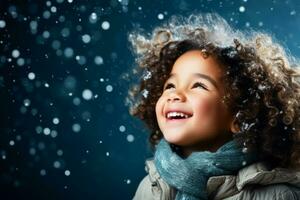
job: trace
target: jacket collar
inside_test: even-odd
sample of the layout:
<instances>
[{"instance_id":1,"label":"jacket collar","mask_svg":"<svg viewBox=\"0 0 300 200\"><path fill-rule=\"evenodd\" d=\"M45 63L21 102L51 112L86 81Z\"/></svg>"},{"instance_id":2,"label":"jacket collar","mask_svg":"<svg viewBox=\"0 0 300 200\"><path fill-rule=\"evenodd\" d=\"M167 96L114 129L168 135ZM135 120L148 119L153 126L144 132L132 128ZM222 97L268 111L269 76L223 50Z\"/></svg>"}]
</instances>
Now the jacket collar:
<instances>
[{"instance_id":1,"label":"jacket collar","mask_svg":"<svg viewBox=\"0 0 300 200\"><path fill-rule=\"evenodd\" d=\"M239 190L241 190L245 185L252 184L258 184L265 185L281 183L288 183L293 185L297 187L300 187L300 171L284 168L275 168L271 170L269 170L263 162L258 162L241 169L238 173L236 179L236 185Z\"/></svg>"},{"instance_id":2,"label":"jacket collar","mask_svg":"<svg viewBox=\"0 0 300 200\"><path fill-rule=\"evenodd\" d=\"M247 185L257 184L262 185L266 185L277 184L282 183L283 184L287 183L296 187L300 187L300 171L290 169L282 168L275 168L271 170L267 168L266 164L262 162L257 162L240 169L236 175L230 175L218 176L210 177L208 181L207 186L208 194L219 198L216 199L222 199L228 196L234 195L239 192Z\"/></svg>"},{"instance_id":3,"label":"jacket collar","mask_svg":"<svg viewBox=\"0 0 300 200\"><path fill-rule=\"evenodd\" d=\"M150 159L146 159L146 164L145 169L149 175L150 180L151 182L155 182L160 176L157 170L156 169L154 162L154 159L152 158L148 158Z\"/></svg>"}]
</instances>

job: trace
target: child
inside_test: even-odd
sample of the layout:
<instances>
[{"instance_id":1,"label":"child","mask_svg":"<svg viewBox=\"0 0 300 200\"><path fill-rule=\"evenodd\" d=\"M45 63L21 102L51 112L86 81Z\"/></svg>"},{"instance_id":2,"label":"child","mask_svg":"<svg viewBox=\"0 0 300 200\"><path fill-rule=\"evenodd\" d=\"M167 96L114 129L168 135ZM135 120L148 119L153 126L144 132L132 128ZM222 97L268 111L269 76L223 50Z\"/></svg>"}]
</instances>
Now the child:
<instances>
[{"instance_id":1,"label":"child","mask_svg":"<svg viewBox=\"0 0 300 200\"><path fill-rule=\"evenodd\" d=\"M299 70L293 65L294 59L288 56L282 47L267 34L253 31L246 34L232 29L225 20L216 14L198 14L188 18L172 17L170 22L154 29L152 35L148 38L137 32L131 33L129 37L137 57L137 68L134 72L142 75L139 85L132 87L129 93L130 113L144 121L150 131L149 142L155 156L146 160L146 170L148 174L140 183L133 200L174 199L252 199L256 200L277 199L300 199L300 167L300 148L299 137L300 113Z\"/></svg>"}]
</instances>

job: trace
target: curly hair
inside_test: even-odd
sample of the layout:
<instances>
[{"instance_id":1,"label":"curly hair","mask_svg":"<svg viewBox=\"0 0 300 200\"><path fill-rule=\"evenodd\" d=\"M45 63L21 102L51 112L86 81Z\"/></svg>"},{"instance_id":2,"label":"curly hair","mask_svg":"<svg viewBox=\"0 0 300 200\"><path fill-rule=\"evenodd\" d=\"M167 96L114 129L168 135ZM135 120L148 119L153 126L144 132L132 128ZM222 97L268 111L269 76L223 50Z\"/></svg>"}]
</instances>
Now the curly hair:
<instances>
[{"instance_id":1,"label":"curly hair","mask_svg":"<svg viewBox=\"0 0 300 200\"><path fill-rule=\"evenodd\" d=\"M179 56L190 50L201 50L203 57L212 56L220 63L225 72L222 78L224 84L225 94L222 100L236 121L240 131L233 136L249 151L254 150L259 152L260 159L264 159L274 166L289 167L300 166L300 147L299 138L300 112L299 101L300 94L299 90L300 86L299 79L300 73L296 58L291 56L286 50L267 33L255 31L242 32L238 30L233 30L224 19L217 14L193 14L186 18L179 16L172 16L168 22L155 28L152 33L147 36L139 31L133 31L128 34L128 38L132 46L132 51L135 57L135 65L132 73L140 78L138 83L132 84L125 102L129 107L130 114L142 120L150 130L149 141L151 149L154 150L156 145L163 136L158 126L155 111L155 105L162 93L164 84L168 77L174 63Z\"/></svg>"}]
</instances>

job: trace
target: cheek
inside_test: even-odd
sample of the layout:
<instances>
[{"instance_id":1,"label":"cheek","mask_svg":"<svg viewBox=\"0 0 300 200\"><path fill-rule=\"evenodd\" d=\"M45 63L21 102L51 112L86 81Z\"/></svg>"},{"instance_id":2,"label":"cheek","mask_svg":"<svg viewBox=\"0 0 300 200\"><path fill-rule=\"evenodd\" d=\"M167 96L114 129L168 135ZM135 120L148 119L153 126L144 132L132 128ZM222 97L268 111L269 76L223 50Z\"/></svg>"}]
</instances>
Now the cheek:
<instances>
[{"instance_id":1,"label":"cheek","mask_svg":"<svg viewBox=\"0 0 300 200\"><path fill-rule=\"evenodd\" d=\"M217 112L217 108L218 106L211 100L208 99L204 100L200 101L202 102L197 102L196 106L194 107L196 107L196 111L199 117L203 118L201 119L209 118L215 116L216 110Z\"/></svg>"},{"instance_id":2,"label":"cheek","mask_svg":"<svg viewBox=\"0 0 300 200\"><path fill-rule=\"evenodd\" d=\"M159 116L162 112L162 103L161 98L159 98L156 103L155 108L156 116L159 117Z\"/></svg>"}]
</instances>

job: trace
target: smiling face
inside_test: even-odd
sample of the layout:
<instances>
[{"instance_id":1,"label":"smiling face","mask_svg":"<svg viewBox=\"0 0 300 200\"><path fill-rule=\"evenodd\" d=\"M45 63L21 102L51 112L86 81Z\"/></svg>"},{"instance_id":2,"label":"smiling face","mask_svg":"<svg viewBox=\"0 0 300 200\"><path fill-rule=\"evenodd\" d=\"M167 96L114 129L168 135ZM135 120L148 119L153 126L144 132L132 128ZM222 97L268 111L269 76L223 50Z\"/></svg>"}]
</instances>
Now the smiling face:
<instances>
[{"instance_id":1,"label":"smiling face","mask_svg":"<svg viewBox=\"0 0 300 200\"><path fill-rule=\"evenodd\" d=\"M237 131L235 127L231 116L227 110L225 104L221 101L224 94L224 89L221 80L223 73L222 68L212 55L204 59L200 50L190 50L179 57L175 62L172 68L169 79L165 82L162 95L158 100L156 104L156 115L159 127L165 138L168 142L180 146L186 156L194 151L205 150L215 151L219 147L232 138L232 133ZM187 114L189 118L179 119L171 119L166 116L171 111L177 111Z\"/></svg>"}]
</instances>

